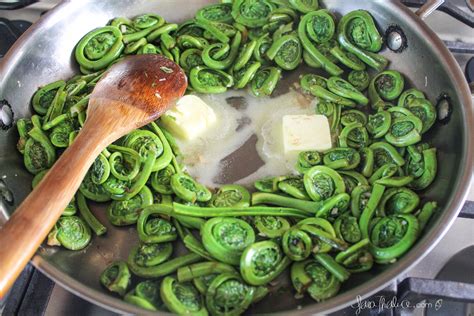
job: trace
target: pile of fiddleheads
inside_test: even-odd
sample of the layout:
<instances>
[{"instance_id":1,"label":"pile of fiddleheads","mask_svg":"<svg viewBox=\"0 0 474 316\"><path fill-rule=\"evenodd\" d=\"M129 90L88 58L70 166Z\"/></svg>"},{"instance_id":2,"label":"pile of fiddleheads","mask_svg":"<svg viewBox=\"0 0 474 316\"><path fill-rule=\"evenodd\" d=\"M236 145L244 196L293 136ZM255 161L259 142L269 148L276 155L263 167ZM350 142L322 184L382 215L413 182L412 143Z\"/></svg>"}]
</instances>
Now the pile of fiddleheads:
<instances>
[{"instance_id":1,"label":"pile of fiddleheads","mask_svg":"<svg viewBox=\"0 0 474 316\"><path fill-rule=\"evenodd\" d=\"M157 14L145 14L132 19L118 18L84 36L76 46L75 54L81 73L67 81L59 80L40 88L31 99L35 115L17 122L19 134L18 150L23 154L26 169L34 175L33 187L39 182L63 150L71 144L84 122L90 93L107 68L128 54L162 54L180 65L190 77L189 92L216 93L248 87L255 96L272 95L283 72L295 69L302 63L327 72L327 76L307 74L300 77L301 92L319 99L314 112L328 117L332 134L338 140L333 149L324 152L308 151L299 153L294 174L257 180L252 191L240 185L229 184L210 190L187 173L173 136L157 122L132 132L110 146L97 157L77 193L48 237L48 243L79 251L90 243L93 234L100 236L108 231L90 210L87 201L108 202L107 216L111 224L117 226L136 225L139 239L127 258L111 263L99 277L103 286L128 302L149 310L167 310L179 314L206 315L237 315L264 298L280 274L289 273L298 298L306 294L318 301L333 297L352 274L368 271L374 264L392 263L409 250L437 208L436 202L424 202L417 193L433 183L437 170L436 150L422 139L436 121L436 109L420 90L406 88L404 76L395 70L384 71L388 61L376 53L382 49L382 40L371 15L361 10L351 12L338 21L332 13L320 8L317 0L236 0L201 8L193 19L180 24L169 23ZM177 243L182 243L189 252L179 256L172 253ZM372 77L366 69L367 65L378 72ZM148 279L137 283L134 276Z\"/></svg>"}]
</instances>

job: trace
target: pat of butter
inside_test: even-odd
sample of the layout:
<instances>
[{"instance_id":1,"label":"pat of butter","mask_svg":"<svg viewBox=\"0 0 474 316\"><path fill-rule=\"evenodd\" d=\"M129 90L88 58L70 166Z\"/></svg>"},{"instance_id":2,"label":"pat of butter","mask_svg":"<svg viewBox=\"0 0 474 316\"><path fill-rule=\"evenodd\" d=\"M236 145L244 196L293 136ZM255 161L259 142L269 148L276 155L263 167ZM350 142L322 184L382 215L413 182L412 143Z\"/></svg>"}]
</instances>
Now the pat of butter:
<instances>
[{"instance_id":1,"label":"pat of butter","mask_svg":"<svg viewBox=\"0 0 474 316\"><path fill-rule=\"evenodd\" d=\"M171 132L176 137L186 140L192 140L202 134L212 125L216 122L216 116L212 108L210 107L198 97L194 95L185 95L177 103L175 107L167 111L161 118L163 126Z\"/></svg>"},{"instance_id":2,"label":"pat of butter","mask_svg":"<svg viewBox=\"0 0 474 316\"><path fill-rule=\"evenodd\" d=\"M283 132L284 150L286 154L297 151L305 151L309 150L324 151L330 149L332 146L330 128L328 120L324 115L287 115L283 117Z\"/></svg>"}]
</instances>

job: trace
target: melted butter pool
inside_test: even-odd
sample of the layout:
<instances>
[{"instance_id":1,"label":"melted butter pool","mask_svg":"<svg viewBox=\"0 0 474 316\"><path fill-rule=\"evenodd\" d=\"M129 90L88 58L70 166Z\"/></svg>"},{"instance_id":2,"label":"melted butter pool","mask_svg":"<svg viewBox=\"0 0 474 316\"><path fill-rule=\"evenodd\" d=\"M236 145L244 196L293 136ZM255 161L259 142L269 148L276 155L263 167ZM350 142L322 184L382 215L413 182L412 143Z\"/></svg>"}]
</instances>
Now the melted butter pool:
<instances>
[{"instance_id":1,"label":"melted butter pool","mask_svg":"<svg viewBox=\"0 0 474 316\"><path fill-rule=\"evenodd\" d=\"M218 121L202 135L191 141L176 140L183 154L183 162L187 167L188 172L200 182L212 188L227 183L238 183L249 186L256 180L263 177L294 173L295 156L285 156L283 148L282 119L284 115L295 114L314 114L314 102L297 91L290 89L289 91L276 97L255 98L249 92L232 90L224 94L212 95L197 95L214 110Z\"/></svg>"}]
</instances>

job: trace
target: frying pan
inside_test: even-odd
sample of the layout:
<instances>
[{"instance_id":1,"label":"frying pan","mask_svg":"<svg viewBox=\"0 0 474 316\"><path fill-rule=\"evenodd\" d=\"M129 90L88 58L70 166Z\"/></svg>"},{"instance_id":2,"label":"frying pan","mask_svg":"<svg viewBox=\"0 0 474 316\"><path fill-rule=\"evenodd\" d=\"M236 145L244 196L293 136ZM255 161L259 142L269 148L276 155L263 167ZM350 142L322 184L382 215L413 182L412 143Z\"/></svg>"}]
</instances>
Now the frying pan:
<instances>
[{"instance_id":1,"label":"frying pan","mask_svg":"<svg viewBox=\"0 0 474 316\"><path fill-rule=\"evenodd\" d=\"M322 303L316 303L309 299L296 301L289 285L284 286L249 311L251 314L277 312L285 314L300 315L330 312L355 303L357 296L366 297L381 289L423 258L440 240L452 224L465 200L473 169L473 147L471 136L474 132L474 120L471 97L468 86L456 62L442 42L421 20L441 1L431 1L416 15L395 0L358 1L354 0L323 0L323 5L339 16L355 9L365 9L371 11L382 33L391 25L397 25L406 36L408 46L402 53L395 53L386 49L382 52L392 62L390 67L404 73L410 85L422 89L434 104L442 93L447 97L452 108L451 116L442 123L437 123L427 136L427 140L438 149L439 172L436 181L423 195L427 199L434 199L441 206L414 247L394 265L378 266L366 273L355 275L345 284L337 296ZM15 119L32 115L29 100L38 87L61 78L68 78L78 71L72 55L73 48L80 38L91 29L104 25L113 17L122 16L132 17L147 12L159 13L168 21L180 22L192 17L196 10L213 1L199 0L70 0L64 1L29 29L15 44L0 64L0 99L5 99L11 104ZM107 237L96 238L84 251L72 252L64 249L42 246L32 260L33 265L61 285L81 297L116 312L146 315L145 311L107 294L101 288L98 280L101 272L109 262L127 257L129 250L138 240L133 228L118 228L109 226ZM14 127L0 133L0 197L0 221L5 220L30 191L32 176L24 169L21 156L16 149L17 133ZM91 207L101 221L109 225L102 206L95 204ZM229 171L233 178L243 177L242 170L237 164ZM282 82L278 94L284 93L289 85ZM244 148L250 155L253 148Z\"/></svg>"}]
</instances>

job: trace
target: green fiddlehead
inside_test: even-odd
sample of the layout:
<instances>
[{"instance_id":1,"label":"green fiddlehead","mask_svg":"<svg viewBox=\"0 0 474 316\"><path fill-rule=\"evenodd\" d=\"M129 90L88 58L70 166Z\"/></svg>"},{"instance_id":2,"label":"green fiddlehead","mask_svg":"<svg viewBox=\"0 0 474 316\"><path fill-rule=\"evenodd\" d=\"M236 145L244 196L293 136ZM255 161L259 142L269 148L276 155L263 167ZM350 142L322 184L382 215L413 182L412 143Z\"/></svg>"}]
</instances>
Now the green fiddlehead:
<instances>
[{"instance_id":1,"label":"green fiddlehead","mask_svg":"<svg viewBox=\"0 0 474 316\"><path fill-rule=\"evenodd\" d=\"M225 92L229 88L233 86L233 77L226 73L220 70L216 69L209 68L204 66L197 66L192 68L189 75L189 80L192 88L196 91L200 93L206 93L210 94L221 93Z\"/></svg>"},{"instance_id":2,"label":"green fiddlehead","mask_svg":"<svg viewBox=\"0 0 474 316\"><path fill-rule=\"evenodd\" d=\"M201 229L202 242L207 251L215 258L222 262L235 265L239 264L241 255L244 249L255 242L255 234L252 227L249 224L242 220L234 218L221 218L217 217L209 220L205 223Z\"/></svg>"},{"instance_id":3,"label":"green fiddlehead","mask_svg":"<svg viewBox=\"0 0 474 316\"><path fill-rule=\"evenodd\" d=\"M75 57L77 62L85 69L94 71L104 69L116 59L120 56L124 48L124 45L122 41L123 36L119 28L112 26L106 26L94 30L85 35L78 43L75 50Z\"/></svg>"},{"instance_id":4,"label":"green fiddlehead","mask_svg":"<svg viewBox=\"0 0 474 316\"><path fill-rule=\"evenodd\" d=\"M145 243L160 243L165 242L172 241L176 240L177 236L176 228L168 221L162 218L157 217L162 214L158 211L151 208L145 208L140 214L138 218L137 224L137 228L139 239Z\"/></svg>"},{"instance_id":5,"label":"green fiddlehead","mask_svg":"<svg viewBox=\"0 0 474 316\"><path fill-rule=\"evenodd\" d=\"M231 14L235 21L243 25L252 28L264 26L267 21L274 7L271 1L263 0L237 0L233 2Z\"/></svg>"},{"instance_id":6,"label":"green fiddlehead","mask_svg":"<svg viewBox=\"0 0 474 316\"><path fill-rule=\"evenodd\" d=\"M330 168L325 166L315 166L306 172L304 176L304 185L307 192L311 199L315 201L319 201L324 200L338 194L345 192L345 187L344 182L342 178L337 172Z\"/></svg>"},{"instance_id":7,"label":"green fiddlehead","mask_svg":"<svg viewBox=\"0 0 474 316\"><path fill-rule=\"evenodd\" d=\"M223 273L214 278L207 289L206 298L206 304L211 314L219 316L222 315L236 316L242 314L249 306L253 302L256 288L247 285L236 274Z\"/></svg>"},{"instance_id":8,"label":"green fiddlehead","mask_svg":"<svg viewBox=\"0 0 474 316\"><path fill-rule=\"evenodd\" d=\"M423 92L413 88L405 91L401 94L398 100L398 106L401 107L408 107L409 102L413 100L418 98L425 99L425 96Z\"/></svg>"},{"instance_id":9,"label":"green fiddlehead","mask_svg":"<svg viewBox=\"0 0 474 316\"><path fill-rule=\"evenodd\" d=\"M364 127L367 123L367 116L362 112L358 110L353 109L351 110L346 110L341 113L341 123L343 126L347 126L354 123L359 123L363 125Z\"/></svg>"},{"instance_id":10,"label":"green fiddlehead","mask_svg":"<svg viewBox=\"0 0 474 316\"><path fill-rule=\"evenodd\" d=\"M375 258L376 262L383 263L391 262L405 253L415 242L419 232L419 225L417 219L413 215L407 214L398 214L382 218L375 224L370 235L371 244L370 245L370 251Z\"/></svg>"},{"instance_id":11,"label":"green fiddlehead","mask_svg":"<svg viewBox=\"0 0 474 316\"><path fill-rule=\"evenodd\" d=\"M394 119L389 130L385 136L385 140L389 143L397 147L404 147L418 143L421 139L421 136L423 125L422 121L413 115L408 115L410 116L401 117Z\"/></svg>"},{"instance_id":12,"label":"green fiddlehead","mask_svg":"<svg viewBox=\"0 0 474 316\"><path fill-rule=\"evenodd\" d=\"M300 42L296 34L288 34L290 35L285 35L274 41L272 45L266 53L270 60L274 60L276 64L280 67L285 70L292 70L297 68L301 62L302 54L302 47Z\"/></svg>"},{"instance_id":13,"label":"green fiddlehead","mask_svg":"<svg viewBox=\"0 0 474 316\"><path fill-rule=\"evenodd\" d=\"M343 128L339 136L339 147L348 147L352 148L357 149L368 147L370 143L370 139L367 130L362 123L357 123L357 122L346 126Z\"/></svg>"},{"instance_id":14,"label":"green fiddlehead","mask_svg":"<svg viewBox=\"0 0 474 316\"><path fill-rule=\"evenodd\" d=\"M316 47L315 43L323 43L329 41L334 36L335 26L333 17L325 10L320 10L308 13L302 17L298 27L298 34L301 42L305 50L308 54L310 58L314 59L318 63L330 74L336 76L342 74L343 70L329 59Z\"/></svg>"},{"instance_id":15,"label":"green fiddlehead","mask_svg":"<svg viewBox=\"0 0 474 316\"><path fill-rule=\"evenodd\" d=\"M354 70L349 73L348 78L348 82L350 83L356 88L360 91L362 91L366 90L369 86L370 82L370 78L368 72L364 70Z\"/></svg>"},{"instance_id":16,"label":"green fiddlehead","mask_svg":"<svg viewBox=\"0 0 474 316\"><path fill-rule=\"evenodd\" d=\"M320 263L312 259L293 263L291 270L291 279L295 289L300 296L307 292L312 298L318 302L325 300L336 295L340 288L341 282L329 271Z\"/></svg>"},{"instance_id":17,"label":"green fiddlehead","mask_svg":"<svg viewBox=\"0 0 474 316\"><path fill-rule=\"evenodd\" d=\"M407 102L408 108L415 116L421 120L422 124L422 128L421 132L422 134L428 131L433 125L436 121L437 117L437 112L435 108L430 101L424 98L413 98Z\"/></svg>"},{"instance_id":18,"label":"green fiddlehead","mask_svg":"<svg viewBox=\"0 0 474 316\"><path fill-rule=\"evenodd\" d=\"M290 0L288 1L292 8L302 13L307 13L318 10L319 6L318 0Z\"/></svg>"},{"instance_id":19,"label":"green fiddlehead","mask_svg":"<svg viewBox=\"0 0 474 316\"><path fill-rule=\"evenodd\" d=\"M186 282L178 282L174 277L167 276L163 280L160 287L160 295L166 307L172 312L181 315L191 315L202 316L209 315L204 305L203 299L192 283Z\"/></svg>"},{"instance_id":20,"label":"green fiddlehead","mask_svg":"<svg viewBox=\"0 0 474 316\"><path fill-rule=\"evenodd\" d=\"M229 207L234 206L243 207L250 206L250 194L246 188L242 186L238 185L225 185L220 188L216 194L215 193L209 203L210 206L219 207Z\"/></svg>"},{"instance_id":21,"label":"green fiddlehead","mask_svg":"<svg viewBox=\"0 0 474 316\"><path fill-rule=\"evenodd\" d=\"M232 4L226 3L219 4L215 4L206 6L202 8L196 12L196 19L202 19L214 22L231 23L233 19L231 12L232 12Z\"/></svg>"},{"instance_id":22,"label":"green fiddlehead","mask_svg":"<svg viewBox=\"0 0 474 316\"><path fill-rule=\"evenodd\" d=\"M355 149L351 148L343 147L335 148L329 150L324 153L323 161L324 165L332 169L337 170L348 170L355 169L359 165L360 161L360 155Z\"/></svg>"},{"instance_id":23,"label":"green fiddlehead","mask_svg":"<svg viewBox=\"0 0 474 316\"><path fill-rule=\"evenodd\" d=\"M414 212L418 206L420 202L420 198L416 193L411 190L407 188L389 188L384 194L382 198L378 207L378 211L381 216L387 216L397 214L408 214Z\"/></svg>"},{"instance_id":24,"label":"green fiddlehead","mask_svg":"<svg viewBox=\"0 0 474 316\"><path fill-rule=\"evenodd\" d=\"M353 100L359 104L366 105L369 103L369 100L358 90L348 82L341 78L332 76L327 81L327 86L330 91L344 98Z\"/></svg>"},{"instance_id":25,"label":"green fiddlehead","mask_svg":"<svg viewBox=\"0 0 474 316\"><path fill-rule=\"evenodd\" d=\"M254 224L259 236L267 237L268 238L272 238L281 237L286 231L290 229L290 223L286 218L277 216L258 216L254 218Z\"/></svg>"},{"instance_id":26,"label":"green fiddlehead","mask_svg":"<svg viewBox=\"0 0 474 316\"><path fill-rule=\"evenodd\" d=\"M356 243L362 239L362 235L359 226L357 217L352 216L344 214L336 219L334 223L334 227L336 234L336 236L340 239L352 244Z\"/></svg>"},{"instance_id":27,"label":"green fiddlehead","mask_svg":"<svg viewBox=\"0 0 474 316\"><path fill-rule=\"evenodd\" d=\"M355 55L361 60L371 67L381 72L388 64L388 60L383 56L376 54L382 47L382 39L376 27L372 17L367 11L361 10L356 10L344 15L340 21L338 27L338 40L341 46L351 53Z\"/></svg>"},{"instance_id":28,"label":"green fiddlehead","mask_svg":"<svg viewBox=\"0 0 474 316\"><path fill-rule=\"evenodd\" d=\"M409 187L415 190L422 190L428 187L434 180L436 176L437 172L437 161L436 148L431 148L426 144L422 144L415 146L410 146L407 152L407 162L404 167L405 172L407 175L411 175L415 178L409 185Z\"/></svg>"},{"instance_id":29,"label":"green fiddlehead","mask_svg":"<svg viewBox=\"0 0 474 316\"><path fill-rule=\"evenodd\" d=\"M79 212L84 220L97 236L101 236L107 232L107 228L98 220L90 210L87 204L86 200L84 196L81 192L77 192L77 203L79 211Z\"/></svg>"},{"instance_id":30,"label":"green fiddlehead","mask_svg":"<svg viewBox=\"0 0 474 316\"><path fill-rule=\"evenodd\" d=\"M322 158L320 153L316 151L303 151L305 152L300 152L298 155L298 159L296 165L296 170L301 173L303 174L308 170L315 166L320 165L322 162Z\"/></svg>"},{"instance_id":31,"label":"green fiddlehead","mask_svg":"<svg viewBox=\"0 0 474 316\"><path fill-rule=\"evenodd\" d=\"M49 169L53 164L56 159L56 153L54 148L46 134L42 131L40 127L34 126L28 133L29 137L25 144L24 153L24 164L27 170L32 174L36 174L43 170Z\"/></svg>"},{"instance_id":32,"label":"green fiddlehead","mask_svg":"<svg viewBox=\"0 0 474 316\"><path fill-rule=\"evenodd\" d=\"M193 203L197 201L201 202L205 202L209 201L212 197L212 193L204 186L198 183L191 177L182 173L178 173L171 176L170 184L173 191L177 196L186 201Z\"/></svg>"},{"instance_id":33,"label":"green fiddlehead","mask_svg":"<svg viewBox=\"0 0 474 316\"><path fill-rule=\"evenodd\" d=\"M309 200L309 197L306 192L304 185L303 177L301 176L299 177L289 177L278 182L278 188L283 192L295 198L305 200Z\"/></svg>"},{"instance_id":34,"label":"green fiddlehead","mask_svg":"<svg viewBox=\"0 0 474 316\"><path fill-rule=\"evenodd\" d=\"M253 95L257 97L270 96L276 87L277 84L281 77L281 70L276 67L266 67L264 68L260 68L256 73L251 83L251 91Z\"/></svg>"},{"instance_id":35,"label":"green fiddlehead","mask_svg":"<svg viewBox=\"0 0 474 316\"><path fill-rule=\"evenodd\" d=\"M240 261L240 271L243 278L246 282L252 285L263 285L268 283L280 275L285 268L292 262L286 257L277 243L268 240L251 244L243 251Z\"/></svg>"},{"instance_id":36,"label":"green fiddlehead","mask_svg":"<svg viewBox=\"0 0 474 316\"><path fill-rule=\"evenodd\" d=\"M107 211L107 218L113 225L118 226L122 226L134 224L137 222L141 210L147 206L152 205L154 201L152 192L150 190L146 185L139 192L139 193L130 199L125 200L121 201L114 201L108 206Z\"/></svg>"},{"instance_id":37,"label":"green fiddlehead","mask_svg":"<svg viewBox=\"0 0 474 316\"><path fill-rule=\"evenodd\" d=\"M157 311L163 309L163 303L160 297L160 291L159 293L160 285L158 282L152 280L148 280L139 283L134 289L125 295L124 300L129 303L151 311Z\"/></svg>"},{"instance_id":38,"label":"green fiddlehead","mask_svg":"<svg viewBox=\"0 0 474 316\"><path fill-rule=\"evenodd\" d=\"M128 267L126 263L122 261L116 261L111 264L101 273L100 280L101 284L109 290L109 291L117 293L121 296L124 296L130 284L131 275L129 271Z\"/></svg>"},{"instance_id":39,"label":"green fiddlehead","mask_svg":"<svg viewBox=\"0 0 474 316\"><path fill-rule=\"evenodd\" d=\"M68 216L66 217L61 217L57 222L55 226L48 236L47 244L51 246L60 245L70 250L80 250L86 247L90 243L91 237L91 232L89 227L81 218L74 216Z\"/></svg>"},{"instance_id":40,"label":"green fiddlehead","mask_svg":"<svg viewBox=\"0 0 474 316\"><path fill-rule=\"evenodd\" d=\"M32 105L34 109L37 113L41 115L45 115L50 107L59 89L64 88L66 84L64 80L59 80L46 85L39 89L34 95L32 99Z\"/></svg>"}]
</instances>

